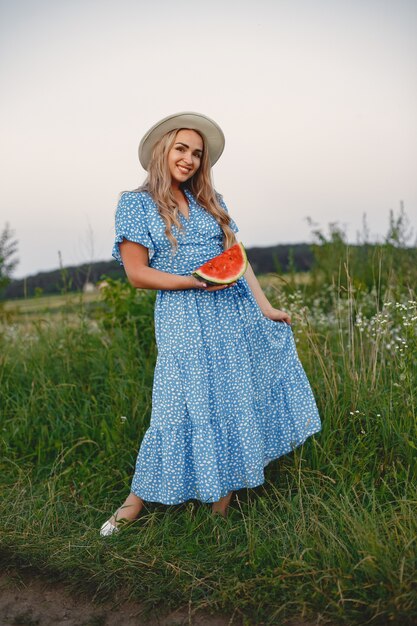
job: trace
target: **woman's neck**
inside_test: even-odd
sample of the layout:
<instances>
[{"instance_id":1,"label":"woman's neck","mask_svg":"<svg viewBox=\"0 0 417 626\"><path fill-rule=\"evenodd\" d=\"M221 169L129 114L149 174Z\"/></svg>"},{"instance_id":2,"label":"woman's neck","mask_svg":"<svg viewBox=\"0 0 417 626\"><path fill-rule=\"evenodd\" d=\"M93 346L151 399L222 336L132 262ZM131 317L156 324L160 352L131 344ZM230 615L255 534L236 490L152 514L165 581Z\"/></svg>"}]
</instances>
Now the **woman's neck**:
<instances>
[{"instance_id":1,"label":"woman's neck","mask_svg":"<svg viewBox=\"0 0 417 626\"><path fill-rule=\"evenodd\" d=\"M184 191L180 185L172 184L171 185L171 189L172 195L176 198L184 198L185 196Z\"/></svg>"}]
</instances>

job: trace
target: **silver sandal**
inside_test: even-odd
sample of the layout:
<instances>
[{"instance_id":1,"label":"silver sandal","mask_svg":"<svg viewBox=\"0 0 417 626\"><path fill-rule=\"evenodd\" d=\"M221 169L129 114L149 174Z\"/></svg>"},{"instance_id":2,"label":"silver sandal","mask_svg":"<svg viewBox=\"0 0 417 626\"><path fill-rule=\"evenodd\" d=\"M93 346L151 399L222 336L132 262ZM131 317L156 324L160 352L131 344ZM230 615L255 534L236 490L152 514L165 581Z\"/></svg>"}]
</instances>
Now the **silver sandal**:
<instances>
[{"instance_id":1,"label":"silver sandal","mask_svg":"<svg viewBox=\"0 0 417 626\"><path fill-rule=\"evenodd\" d=\"M119 527L113 524L108 519L102 526L100 530L100 536L105 537L114 534L119 531Z\"/></svg>"}]
</instances>

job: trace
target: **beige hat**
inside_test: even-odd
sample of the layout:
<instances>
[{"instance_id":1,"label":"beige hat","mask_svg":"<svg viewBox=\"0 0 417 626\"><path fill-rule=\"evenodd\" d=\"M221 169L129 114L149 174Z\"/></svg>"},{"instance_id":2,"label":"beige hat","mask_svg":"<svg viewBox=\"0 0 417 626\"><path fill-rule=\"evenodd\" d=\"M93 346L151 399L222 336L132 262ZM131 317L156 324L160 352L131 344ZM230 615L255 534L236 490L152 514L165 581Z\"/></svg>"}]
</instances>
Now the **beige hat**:
<instances>
[{"instance_id":1,"label":"beige hat","mask_svg":"<svg viewBox=\"0 0 417 626\"><path fill-rule=\"evenodd\" d=\"M167 133L173 130L180 129L190 129L195 130L203 135L207 142L209 157L211 165L214 165L221 155L223 151L225 143L225 138L221 129L218 124L206 116L195 112L184 112L171 115L161 120L149 129L142 139L139 146L139 160L144 169L147 170L150 162L154 145Z\"/></svg>"}]
</instances>

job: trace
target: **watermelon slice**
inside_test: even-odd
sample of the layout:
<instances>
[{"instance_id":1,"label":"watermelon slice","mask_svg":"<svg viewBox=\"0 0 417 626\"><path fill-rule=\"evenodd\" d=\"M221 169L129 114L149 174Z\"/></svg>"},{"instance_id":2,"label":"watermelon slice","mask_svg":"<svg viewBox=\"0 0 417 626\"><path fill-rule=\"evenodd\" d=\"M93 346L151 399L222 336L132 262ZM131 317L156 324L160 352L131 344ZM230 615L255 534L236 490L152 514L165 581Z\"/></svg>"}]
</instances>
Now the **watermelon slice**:
<instances>
[{"instance_id":1,"label":"watermelon slice","mask_svg":"<svg viewBox=\"0 0 417 626\"><path fill-rule=\"evenodd\" d=\"M219 255L211 259L194 271L192 275L210 285L226 285L234 282L240 278L246 271L248 263L246 252L242 243L237 243Z\"/></svg>"}]
</instances>

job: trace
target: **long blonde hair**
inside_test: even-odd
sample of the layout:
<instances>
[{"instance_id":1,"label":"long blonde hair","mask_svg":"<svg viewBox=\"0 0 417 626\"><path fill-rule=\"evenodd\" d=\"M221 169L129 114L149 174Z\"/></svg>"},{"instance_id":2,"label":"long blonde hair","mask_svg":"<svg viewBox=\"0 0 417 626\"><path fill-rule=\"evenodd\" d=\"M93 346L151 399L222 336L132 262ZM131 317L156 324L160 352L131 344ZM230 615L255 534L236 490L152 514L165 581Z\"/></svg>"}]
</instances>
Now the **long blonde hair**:
<instances>
[{"instance_id":1,"label":"long blonde hair","mask_svg":"<svg viewBox=\"0 0 417 626\"><path fill-rule=\"evenodd\" d=\"M154 146L146 180L143 185L134 191L148 191L157 205L160 214L166 225L165 233L171 243L173 250L176 250L178 243L172 232L172 227L176 226L181 231L183 227L179 219L179 210L171 190L171 176L168 165L168 154L174 144L176 136L180 129L176 129L165 134ZM228 248L236 242L235 236L230 226L230 216L221 206L219 202L220 196L215 190L212 183L210 161L209 163L206 138L200 133L203 143L203 150L199 168L191 178L181 186L189 189L201 206L216 219L224 234L224 249Z\"/></svg>"}]
</instances>

